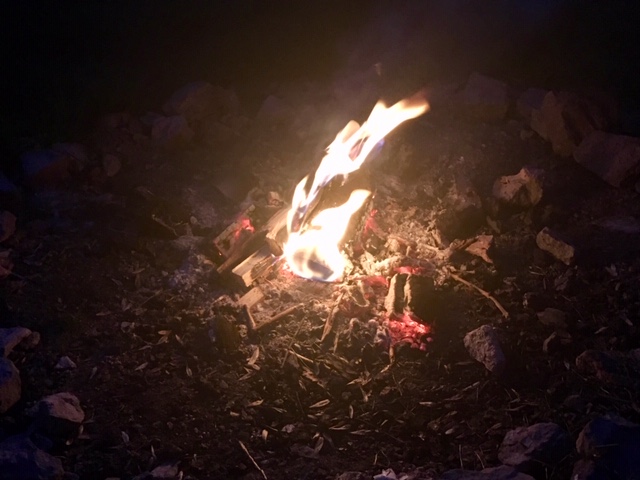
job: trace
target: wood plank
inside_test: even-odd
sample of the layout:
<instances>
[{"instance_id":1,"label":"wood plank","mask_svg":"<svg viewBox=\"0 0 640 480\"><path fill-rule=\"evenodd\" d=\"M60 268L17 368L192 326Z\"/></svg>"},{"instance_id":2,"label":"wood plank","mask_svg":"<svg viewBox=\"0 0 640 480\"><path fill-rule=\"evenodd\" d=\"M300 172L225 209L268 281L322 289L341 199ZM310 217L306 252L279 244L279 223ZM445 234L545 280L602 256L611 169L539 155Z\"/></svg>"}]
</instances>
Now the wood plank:
<instances>
[{"instance_id":1,"label":"wood plank","mask_svg":"<svg viewBox=\"0 0 640 480\"><path fill-rule=\"evenodd\" d=\"M232 273L245 287L249 287L259 278L267 274L274 267L277 260L278 260L271 252L267 244L264 244L261 248L252 254L234 268L233 267Z\"/></svg>"},{"instance_id":2,"label":"wood plank","mask_svg":"<svg viewBox=\"0 0 640 480\"><path fill-rule=\"evenodd\" d=\"M254 287L248 292L240 298L238 302L239 304L248 308L251 308L258 303L264 298L264 292L258 287Z\"/></svg>"}]
</instances>

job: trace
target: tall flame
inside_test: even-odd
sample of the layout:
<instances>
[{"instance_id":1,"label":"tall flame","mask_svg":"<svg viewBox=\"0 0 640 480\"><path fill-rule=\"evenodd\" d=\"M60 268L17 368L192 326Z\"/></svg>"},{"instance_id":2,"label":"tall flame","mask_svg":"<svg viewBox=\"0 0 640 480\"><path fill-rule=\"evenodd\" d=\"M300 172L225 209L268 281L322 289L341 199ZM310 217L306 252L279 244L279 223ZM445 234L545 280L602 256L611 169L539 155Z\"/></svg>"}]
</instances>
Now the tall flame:
<instances>
[{"instance_id":1,"label":"tall flame","mask_svg":"<svg viewBox=\"0 0 640 480\"><path fill-rule=\"evenodd\" d=\"M376 145L390 132L403 122L416 117L427 111L429 106L424 98L417 96L401 101L388 108L382 101L376 104L366 122L361 127L356 121L350 121L329 146L326 153L314 175L311 185L307 190L308 176L301 180L294 191L292 207L287 216L288 239L284 249L284 256L293 273L305 278L330 282L340 279L344 271L346 262L340 251L340 246L352 215L360 209L370 194L367 190L356 190L351 193L349 200L342 205L324 210L307 219L323 187L339 174L345 177L359 169Z\"/></svg>"}]
</instances>

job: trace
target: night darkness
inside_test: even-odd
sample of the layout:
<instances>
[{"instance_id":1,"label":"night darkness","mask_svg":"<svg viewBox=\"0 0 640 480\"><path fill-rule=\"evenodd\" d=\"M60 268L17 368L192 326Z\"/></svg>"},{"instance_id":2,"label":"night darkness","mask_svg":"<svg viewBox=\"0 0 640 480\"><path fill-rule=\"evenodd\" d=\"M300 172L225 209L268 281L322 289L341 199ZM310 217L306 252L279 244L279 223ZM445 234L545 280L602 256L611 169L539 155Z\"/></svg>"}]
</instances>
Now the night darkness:
<instances>
[{"instance_id":1,"label":"night darkness","mask_svg":"<svg viewBox=\"0 0 640 480\"><path fill-rule=\"evenodd\" d=\"M401 1L303 2L281 1L189 1L143 0L134 2L118 1L43 2L39 1L3 2L2 53L3 57L2 120L3 163L9 164L25 143L62 140L85 129L102 113L121 110L143 111L156 105L178 86L197 78L237 89L250 107L277 83L299 78L324 79L340 69L384 61L397 69L399 75L411 75L420 80L461 77L475 69L516 83L546 87L598 87L618 95L625 110L637 109L640 96L635 67L638 62L638 15L633 2L617 0L608 2L571 1Z\"/></svg>"}]
</instances>

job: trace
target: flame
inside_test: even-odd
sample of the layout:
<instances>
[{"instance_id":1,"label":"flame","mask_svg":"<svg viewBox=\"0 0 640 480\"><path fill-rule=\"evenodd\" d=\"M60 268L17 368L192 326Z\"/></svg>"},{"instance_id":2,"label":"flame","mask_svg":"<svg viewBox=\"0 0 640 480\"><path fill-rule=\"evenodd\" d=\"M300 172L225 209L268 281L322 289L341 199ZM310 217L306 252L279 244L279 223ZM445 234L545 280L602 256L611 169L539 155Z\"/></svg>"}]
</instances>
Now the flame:
<instances>
[{"instance_id":1,"label":"flame","mask_svg":"<svg viewBox=\"0 0 640 480\"><path fill-rule=\"evenodd\" d=\"M360 209L370 194L367 190L355 190L343 205L323 210L313 216L309 221L306 217L310 214L322 188L338 175L345 177L359 169L376 145L383 140L385 136L403 122L421 115L428 110L429 104L420 96L415 96L388 107L382 102L378 102L374 107L368 119L360 126L356 121L350 121L329 146L326 153L314 175L311 184L307 190L308 176L302 179L295 189L290 210L287 217L288 239L284 247L284 256L291 270L301 277L329 282L339 280L344 272L346 261L340 251L340 245L353 214Z\"/></svg>"}]
</instances>

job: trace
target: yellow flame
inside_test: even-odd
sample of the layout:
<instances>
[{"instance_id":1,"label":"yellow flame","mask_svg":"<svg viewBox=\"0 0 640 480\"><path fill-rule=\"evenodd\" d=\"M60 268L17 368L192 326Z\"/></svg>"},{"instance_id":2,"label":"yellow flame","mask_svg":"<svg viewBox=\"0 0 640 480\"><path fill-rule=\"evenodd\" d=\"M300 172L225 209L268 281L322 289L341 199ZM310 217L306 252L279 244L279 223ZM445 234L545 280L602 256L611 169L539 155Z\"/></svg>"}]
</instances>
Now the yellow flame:
<instances>
[{"instance_id":1,"label":"yellow flame","mask_svg":"<svg viewBox=\"0 0 640 480\"><path fill-rule=\"evenodd\" d=\"M340 244L345 234L352 215L359 210L370 194L367 190L355 190L343 205L323 210L310 219L306 219L322 188L338 175L346 176L359 169L376 145L390 132L404 121L417 117L428 110L429 104L421 97L415 97L398 102L389 108L381 101L376 104L366 122L361 127L356 121L350 121L329 146L326 153L314 175L313 180L307 191L308 176L301 180L295 190L292 201L292 207L288 214L287 223L289 235L284 251L285 258L292 271L301 277L325 281L335 281L341 278L346 262L340 251Z\"/></svg>"}]
</instances>

